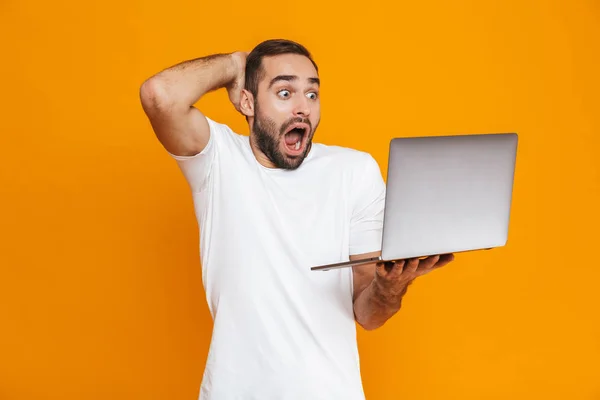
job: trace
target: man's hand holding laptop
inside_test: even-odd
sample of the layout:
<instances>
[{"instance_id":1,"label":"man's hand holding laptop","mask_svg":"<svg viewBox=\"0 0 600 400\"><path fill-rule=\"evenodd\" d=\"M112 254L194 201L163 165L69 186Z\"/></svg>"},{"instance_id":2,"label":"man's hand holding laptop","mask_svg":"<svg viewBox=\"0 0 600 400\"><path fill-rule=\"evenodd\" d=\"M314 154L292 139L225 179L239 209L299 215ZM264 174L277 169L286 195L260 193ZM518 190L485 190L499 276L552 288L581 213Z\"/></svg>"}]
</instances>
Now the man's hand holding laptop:
<instances>
[{"instance_id":1,"label":"man's hand holding laptop","mask_svg":"<svg viewBox=\"0 0 600 400\"><path fill-rule=\"evenodd\" d=\"M424 275L432 271L442 267L454 260L454 254L445 254L443 255L430 256L422 259L418 258L414 258L406 260L400 260L393 262L378 262L376 269L375 280L380 287L386 291L389 291L391 295L396 295L406 290L406 287L412 283L418 277Z\"/></svg>"}]
</instances>

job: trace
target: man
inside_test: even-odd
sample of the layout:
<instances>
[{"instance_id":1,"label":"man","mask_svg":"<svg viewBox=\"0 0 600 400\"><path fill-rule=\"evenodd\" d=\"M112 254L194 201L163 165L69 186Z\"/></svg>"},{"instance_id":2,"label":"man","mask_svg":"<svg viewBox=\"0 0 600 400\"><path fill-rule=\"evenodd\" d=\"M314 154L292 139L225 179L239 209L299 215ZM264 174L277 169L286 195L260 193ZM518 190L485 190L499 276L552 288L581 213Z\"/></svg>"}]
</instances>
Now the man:
<instances>
[{"instance_id":1,"label":"man","mask_svg":"<svg viewBox=\"0 0 600 400\"><path fill-rule=\"evenodd\" d=\"M317 66L308 51L300 44L285 40L268 40L255 47L252 51L213 55L180 63L158 73L143 83L140 90L141 102L158 139L176 161L190 186L200 230L200 246L203 283L214 324L210 349L200 390L200 399L277 399L346 399L364 399L356 339L356 322L368 330L380 327L398 311L408 286L415 278L451 262L453 255L402 261L390 265L376 264L326 271L310 271L311 266L380 254L385 186L377 163L369 154L351 149L314 143L313 138L320 121L320 83ZM212 120L194 106L203 94L225 87L235 108L247 118L250 136L237 134L226 125Z\"/></svg>"}]
</instances>

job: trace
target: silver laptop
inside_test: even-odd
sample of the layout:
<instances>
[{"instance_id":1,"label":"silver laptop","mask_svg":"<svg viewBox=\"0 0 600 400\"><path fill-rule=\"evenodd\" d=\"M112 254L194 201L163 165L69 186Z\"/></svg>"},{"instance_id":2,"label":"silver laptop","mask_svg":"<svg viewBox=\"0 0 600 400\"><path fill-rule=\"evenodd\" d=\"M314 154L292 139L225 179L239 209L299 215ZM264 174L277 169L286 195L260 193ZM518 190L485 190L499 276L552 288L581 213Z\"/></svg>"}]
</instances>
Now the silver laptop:
<instances>
[{"instance_id":1,"label":"silver laptop","mask_svg":"<svg viewBox=\"0 0 600 400\"><path fill-rule=\"evenodd\" d=\"M491 133L482 134L402 138L391 139L390 145L382 239L381 256L312 267L311 270L327 270L383 261L390 261L496 248L507 244L516 160L518 137L517 133Z\"/></svg>"}]
</instances>

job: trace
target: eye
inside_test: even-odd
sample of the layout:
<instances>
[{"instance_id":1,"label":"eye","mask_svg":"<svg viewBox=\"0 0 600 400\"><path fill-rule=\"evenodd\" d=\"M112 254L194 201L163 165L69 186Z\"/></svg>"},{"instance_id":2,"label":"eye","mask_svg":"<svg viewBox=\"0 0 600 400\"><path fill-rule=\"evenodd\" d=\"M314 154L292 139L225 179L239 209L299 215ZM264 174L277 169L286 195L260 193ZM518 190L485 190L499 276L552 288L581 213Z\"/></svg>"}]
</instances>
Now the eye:
<instances>
[{"instance_id":1,"label":"eye","mask_svg":"<svg viewBox=\"0 0 600 400\"><path fill-rule=\"evenodd\" d=\"M281 97L286 98L290 96L290 91L286 89L285 89L278 91L278 95Z\"/></svg>"},{"instance_id":2,"label":"eye","mask_svg":"<svg viewBox=\"0 0 600 400\"><path fill-rule=\"evenodd\" d=\"M309 92L307 96L313 100L316 100L318 97L317 93L315 92Z\"/></svg>"}]
</instances>

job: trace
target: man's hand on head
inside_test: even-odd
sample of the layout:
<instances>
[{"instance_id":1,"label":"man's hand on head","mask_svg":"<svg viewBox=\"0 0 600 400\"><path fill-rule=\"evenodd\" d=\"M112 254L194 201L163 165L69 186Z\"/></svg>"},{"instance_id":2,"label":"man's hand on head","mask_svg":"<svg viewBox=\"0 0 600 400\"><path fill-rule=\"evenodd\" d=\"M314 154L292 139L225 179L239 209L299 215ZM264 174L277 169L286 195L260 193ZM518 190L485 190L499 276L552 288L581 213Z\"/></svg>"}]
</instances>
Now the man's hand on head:
<instances>
[{"instance_id":1,"label":"man's hand on head","mask_svg":"<svg viewBox=\"0 0 600 400\"><path fill-rule=\"evenodd\" d=\"M241 112L242 91L245 86L245 73L246 61L248 52L242 51L238 51L230 54L235 69L234 73L236 76L227 87L228 96L231 102L234 106L237 111Z\"/></svg>"}]
</instances>

